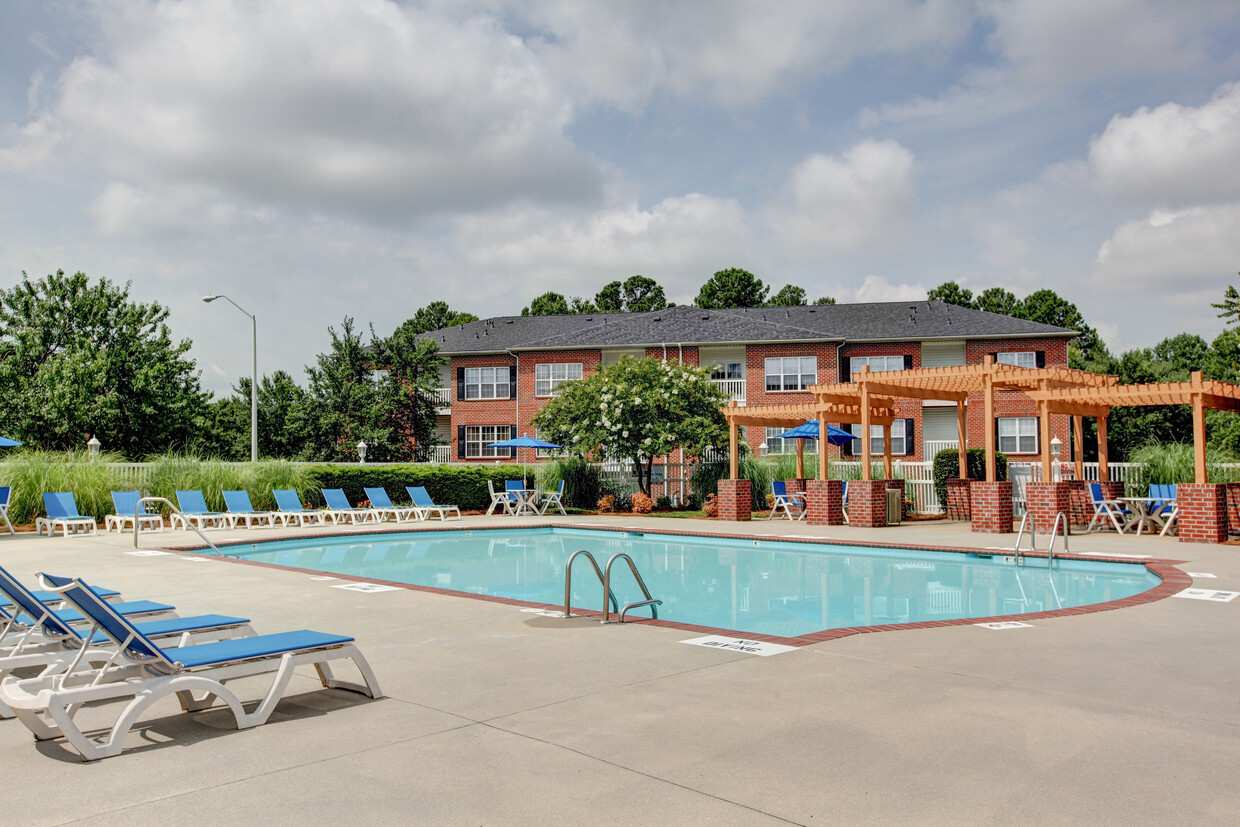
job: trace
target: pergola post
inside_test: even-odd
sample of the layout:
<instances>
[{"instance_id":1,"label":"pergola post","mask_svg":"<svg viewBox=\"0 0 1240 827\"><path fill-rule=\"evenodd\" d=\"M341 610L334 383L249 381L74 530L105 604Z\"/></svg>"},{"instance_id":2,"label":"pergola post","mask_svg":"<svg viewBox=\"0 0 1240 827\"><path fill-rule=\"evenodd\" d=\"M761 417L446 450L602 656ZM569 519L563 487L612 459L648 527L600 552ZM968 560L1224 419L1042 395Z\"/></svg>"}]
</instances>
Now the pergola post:
<instances>
[{"instance_id":1,"label":"pergola post","mask_svg":"<svg viewBox=\"0 0 1240 827\"><path fill-rule=\"evenodd\" d=\"M829 442L826 437L828 430L828 424L821 413L817 418L819 429L818 452L818 459L817 480L828 480L828 454Z\"/></svg>"},{"instance_id":2,"label":"pergola post","mask_svg":"<svg viewBox=\"0 0 1240 827\"><path fill-rule=\"evenodd\" d=\"M1053 482L1054 478L1050 448L1051 434L1049 404L1044 400L1040 400L1038 404L1039 418L1039 442L1042 478L1042 482ZM1045 389L1044 381L1041 386Z\"/></svg>"},{"instance_id":3,"label":"pergola post","mask_svg":"<svg viewBox=\"0 0 1240 827\"><path fill-rule=\"evenodd\" d=\"M964 479L968 478L967 465L967 413L965 402L962 398L956 402L958 441L958 458L959 478Z\"/></svg>"},{"instance_id":4,"label":"pergola post","mask_svg":"<svg viewBox=\"0 0 1240 827\"><path fill-rule=\"evenodd\" d=\"M884 479L891 480L893 477L891 443L891 424L883 424L883 440L884 452L883 456L884 474Z\"/></svg>"},{"instance_id":5,"label":"pergola post","mask_svg":"<svg viewBox=\"0 0 1240 827\"><path fill-rule=\"evenodd\" d=\"M1107 418L1108 414L1105 413L1097 417L1096 421L1097 427L1097 442L1099 470L1099 482L1109 482L1108 450L1107 445Z\"/></svg>"},{"instance_id":6,"label":"pergola post","mask_svg":"<svg viewBox=\"0 0 1240 827\"><path fill-rule=\"evenodd\" d=\"M730 479L737 480L739 469L738 452L738 427L734 419L729 419L729 461Z\"/></svg>"},{"instance_id":7,"label":"pergola post","mask_svg":"<svg viewBox=\"0 0 1240 827\"><path fill-rule=\"evenodd\" d=\"M1204 401L1201 389L1203 377L1202 372L1192 372L1191 379L1194 390L1191 396L1191 405L1193 422L1194 446L1195 482L1201 484L1207 483L1206 448L1206 438L1204 418Z\"/></svg>"},{"instance_id":8,"label":"pergola post","mask_svg":"<svg viewBox=\"0 0 1240 827\"><path fill-rule=\"evenodd\" d=\"M996 424L994 416L994 357L988 354L984 359L983 389L984 397L984 442L986 457L986 481L992 483L997 480L996 455Z\"/></svg>"},{"instance_id":9,"label":"pergola post","mask_svg":"<svg viewBox=\"0 0 1240 827\"><path fill-rule=\"evenodd\" d=\"M1083 425L1083 418L1080 416L1072 416L1071 420L1072 424L1073 452L1075 479L1080 480L1084 480Z\"/></svg>"},{"instance_id":10,"label":"pergola post","mask_svg":"<svg viewBox=\"0 0 1240 827\"><path fill-rule=\"evenodd\" d=\"M803 455L804 439L796 439L796 479L805 479L804 468L804 457Z\"/></svg>"},{"instance_id":11,"label":"pergola post","mask_svg":"<svg viewBox=\"0 0 1240 827\"><path fill-rule=\"evenodd\" d=\"M860 405L862 456L861 480L867 481L872 479L871 468L871 449L870 426L871 414L868 383L866 381L870 366L866 365L861 370L862 378L860 382Z\"/></svg>"}]
</instances>

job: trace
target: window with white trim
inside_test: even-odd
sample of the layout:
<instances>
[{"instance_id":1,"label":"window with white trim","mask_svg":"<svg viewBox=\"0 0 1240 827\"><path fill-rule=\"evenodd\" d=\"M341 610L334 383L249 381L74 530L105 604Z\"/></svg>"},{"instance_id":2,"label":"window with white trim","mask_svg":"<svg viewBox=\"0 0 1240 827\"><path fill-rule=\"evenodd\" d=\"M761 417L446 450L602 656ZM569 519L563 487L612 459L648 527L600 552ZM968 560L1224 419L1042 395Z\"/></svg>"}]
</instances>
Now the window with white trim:
<instances>
[{"instance_id":1,"label":"window with white trim","mask_svg":"<svg viewBox=\"0 0 1240 827\"><path fill-rule=\"evenodd\" d=\"M783 439L778 436L787 431L787 428L777 427L765 427L765 443L767 447L766 454L795 454L797 439L793 438ZM804 439L803 454L812 455L817 452L817 439Z\"/></svg>"},{"instance_id":2,"label":"window with white trim","mask_svg":"<svg viewBox=\"0 0 1240 827\"><path fill-rule=\"evenodd\" d=\"M880 372L900 370L905 369L905 356L901 355L893 356L850 356L850 373L856 373L861 371L863 367L868 366L872 372Z\"/></svg>"},{"instance_id":3,"label":"window with white trim","mask_svg":"<svg viewBox=\"0 0 1240 827\"><path fill-rule=\"evenodd\" d=\"M765 387L768 392L781 391L800 391L817 382L817 356L805 356L803 357L771 357L765 359Z\"/></svg>"},{"instance_id":4,"label":"window with white trim","mask_svg":"<svg viewBox=\"0 0 1240 827\"><path fill-rule=\"evenodd\" d=\"M557 395L559 386L565 382L582 380L583 376L583 363L540 363L535 365L535 395L541 397Z\"/></svg>"},{"instance_id":5,"label":"window with white trim","mask_svg":"<svg viewBox=\"0 0 1240 827\"><path fill-rule=\"evenodd\" d=\"M895 419L891 425L892 454L903 456L908 454L906 447L906 419ZM872 455L884 455L883 425L871 425L870 438L871 445L870 450ZM863 433L861 424L849 424L850 432L860 437ZM861 445L859 440L855 440L850 444L853 454L859 456L861 452Z\"/></svg>"},{"instance_id":6,"label":"window with white trim","mask_svg":"<svg viewBox=\"0 0 1240 827\"><path fill-rule=\"evenodd\" d=\"M510 375L509 366L499 367L465 368L465 399L507 399L511 396L509 383Z\"/></svg>"},{"instance_id":7,"label":"window with white trim","mask_svg":"<svg viewBox=\"0 0 1240 827\"><path fill-rule=\"evenodd\" d=\"M745 378L744 373L744 364L741 362L729 362L725 364L719 364L713 365L711 370L710 379L718 381L721 380L742 380Z\"/></svg>"},{"instance_id":8,"label":"window with white trim","mask_svg":"<svg viewBox=\"0 0 1240 827\"><path fill-rule=\"evenodd\" d=\"M1000 452L1007 454L1033 454L1038 453L1038 417L1013 417L1011 418L998 418L998 448Z\"/></svg>"},{"instance_id":9,"label":"window with white trim","mask_svg":"<svg viewBox=\"0 0 1240 827\"><path fill-rule=\"evenodd\" d=\"M1032 369L1037 367L1037 351L1021 351L1017 352L1011 352L997 353L995 357L997 363Z\"/></svg>"},{"instance_id":10,"label":"window with white trim","mask_svg":"<svg viewBox=\"0 0 1240 827\"><path fill-rule=\"evenodd\" d=\"M503 441L510 439L512 432L511 426L507 425L497 426L465 426L465 456L470 457L501 458L510 458L512 449L491 447L491 443Z\"/></svg>"}]
</instances>

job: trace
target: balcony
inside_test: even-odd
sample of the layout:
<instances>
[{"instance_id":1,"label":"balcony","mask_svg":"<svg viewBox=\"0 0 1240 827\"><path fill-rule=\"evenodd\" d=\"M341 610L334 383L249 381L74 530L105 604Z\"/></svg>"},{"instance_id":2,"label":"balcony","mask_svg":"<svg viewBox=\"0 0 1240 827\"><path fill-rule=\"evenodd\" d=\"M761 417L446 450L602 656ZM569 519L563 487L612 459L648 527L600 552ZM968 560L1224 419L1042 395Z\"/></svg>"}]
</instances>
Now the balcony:
<instances>
[{"instance_id":1,"label":"balcony","mask_svg":"<svg viewBox=\"0 0 1240 827\"><path fill-rule=\"evenodd\" d=\"M730 399L738 402L738 404L744 404L746 399L746 379L712 379L711 381L720 387L724 392L728 394Z\"/></svg>"},{"instance_id":2,"label":"balcony","mask_svg":"<svg viewBox=\"0 0 1240 827\"><path fill-rule=\"evenodd\" d=\"M435 398L435 403L436 407L441 413L446 411L451 408L451 387L441 387L436 391Z\"/></svg>"}]
</instances>

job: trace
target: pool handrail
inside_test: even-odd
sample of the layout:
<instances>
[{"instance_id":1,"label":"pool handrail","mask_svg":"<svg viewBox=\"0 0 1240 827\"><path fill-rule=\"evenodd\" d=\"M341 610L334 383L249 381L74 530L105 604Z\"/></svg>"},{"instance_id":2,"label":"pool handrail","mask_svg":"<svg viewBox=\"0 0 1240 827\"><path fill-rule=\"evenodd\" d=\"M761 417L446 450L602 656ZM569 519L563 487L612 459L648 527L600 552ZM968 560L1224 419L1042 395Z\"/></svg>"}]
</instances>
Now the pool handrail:
<instances>
[{"instance_id":1,"label":"pool handrail","mask_svg":"<svg viewBox=\"0 0 1240 827\"><path fill-rule=\"evenodd\" d=\"M177 506L166 498L153 496L145 496L139 498L135 505L134 548L138 548L139 522L138 518L144 510L143 505L148 502L158 502L166 504L174 512L182 516L185 525L199 535L204 542L213 549L216 554L222 557L227 556L211 541L205 535L200 528L187 519Z\"/></svg>"},{"instance_id":2,"label":"pool handrail","mask_svg":"<svg viewBox=\"0 0 1240 827\"><path fill-rule=\"evenodd\" d=\"M612 566L619 559L624 559L627 563L646 599L628 604L619 612L618 622L623 623L625 614L631 609L647 605L651 607L652 619L657 619L657 605L661 605L662 601L652 597L631 556L623 552L616 552L609 560L604 571L604 594L610 594L610 579ZM605 599L602 624L610 623L607 604Z\"/></svg>"},{"instance_id":3,"label":"pool handrail","mask_svg":"<svg viewBox=\"0 0 1240 827\"><path fill-rule=\"evenodd\" d=\"M565 597L563 614L565 618L571 617L570 607L572 566L577 557L584 554L589 561L599 580L605 587L604 607L606 611L609 599L613 610L619 612L619 606L618 601L605 582L604 575L592 553L585 549L579 549L570 556L566 564L565 577Z\"/></svg>"}]
</instances>

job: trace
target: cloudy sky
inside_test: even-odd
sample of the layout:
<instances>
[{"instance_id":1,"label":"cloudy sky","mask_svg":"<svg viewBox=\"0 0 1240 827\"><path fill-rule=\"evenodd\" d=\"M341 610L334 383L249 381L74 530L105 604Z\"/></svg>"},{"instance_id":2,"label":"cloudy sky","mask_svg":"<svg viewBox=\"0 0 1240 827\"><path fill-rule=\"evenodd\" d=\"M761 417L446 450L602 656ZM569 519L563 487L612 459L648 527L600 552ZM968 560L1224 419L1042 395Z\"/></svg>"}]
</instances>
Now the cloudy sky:
<instances>
[{"instance_id":1,"label":"cloudy sky","mask_svg":"<svg viewBox=\"0 0 1240 827\"><path fill-rule=\"evenodd\" d=\"M224 303L201 304L204 293L225 293L259 318L260 373L285 368L298 379L346 314L384 335L432 300L483 316L515 313L541 291L591 296L606 282L641 273L659 281L672 301L689 303L712 272L732 265L749 269L776 289L788 282L843 302L910 299L951 278L976 291L999 285L1021 296L1048 286L1075 303L1115 352L1189 330L1211 339L1223 328L1211 306L1240 271L1240 8L1233 0L1029 0L806 2L506 0L177 0L7 0L0 7L0 285L62 269L131 282L134 297L168 305L175 336L192 338L206 388L222 392L249 369L249 320Z\"/></svg>"}]
</instances>

